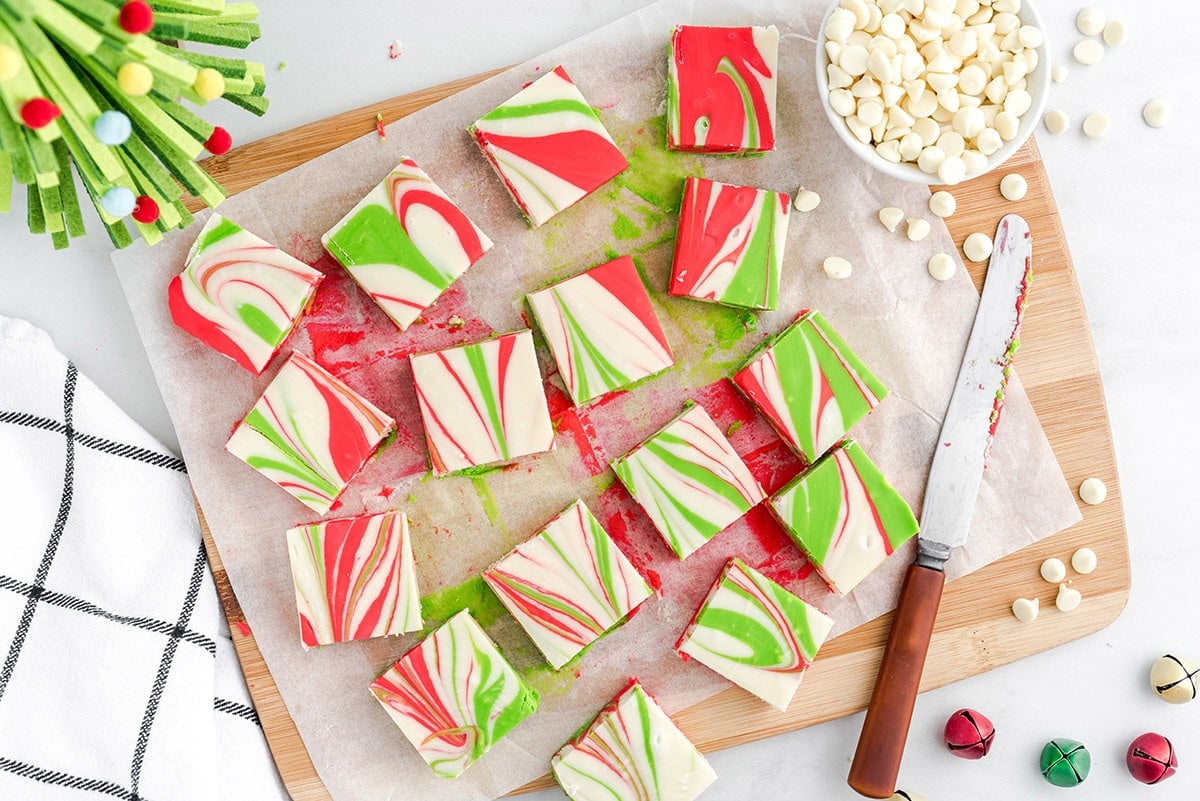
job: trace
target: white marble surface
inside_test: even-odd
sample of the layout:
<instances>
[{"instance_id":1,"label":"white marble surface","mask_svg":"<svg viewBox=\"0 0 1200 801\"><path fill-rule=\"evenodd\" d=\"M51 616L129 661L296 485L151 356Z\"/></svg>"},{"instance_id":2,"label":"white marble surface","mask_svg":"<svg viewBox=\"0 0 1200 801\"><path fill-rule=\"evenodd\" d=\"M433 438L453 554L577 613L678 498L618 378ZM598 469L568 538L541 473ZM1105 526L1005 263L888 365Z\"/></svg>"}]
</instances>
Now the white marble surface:
<instances>
[{"instance_id":1,"label":"white marble surface","mask_svg":"<svg viewBox=\"0 0 1200 801\"><path fill-rule=\"evenodd\" d=\"M1093 776L1070 797L1093 800L1150 794L1157 799L1195 799L1200 793L1200 701L1180 708L1161 703L1147 689L1151 660L1169 650L1200 659L1193 580L1200 556L1192 505L1200 431L1191 408L1200 391L1200 274L1193 248L1200 225L1200 160L1187 144L1200 126L1200 106L1191 4L1110 0L1101 7L1130 26L1129 40L1092 68L1069 62L1070 49L1080 37L1072 22L1080 4L1041 0L1054 57L1072 64L1069 80L1052 88L1050 104L1071 114L1072 130L1060 136L1039 136L1082 286L1103 374L1120 465L1135 580L1129 606L1113 625L1094 635L1004 668L922 695L918 703L900 785L934 799L995 799L1050 797L1061 791L1044 784L1035 768L1040 745L1051 736L1069 736L1088 743L1094 758ZM268 65L270 113L261 121L232 108L215 115L244 142L367 103L529 57L644 4L644 0L589 0L419 3L372 0L349 4L307 0L260 0L265 37L250 52ZM164 442L174 444L173 433L108 258L109 243L92 218L93 234L60 254L25 232L23 200L0 219L0 314L25 318L51 332L60 348L125 409ZM721 779L703 796L710 801L754 797L760 801L855 798L844 782L861 721L860 715L711 755ZM1162 731L1174 741L1184 769L1164 785L1145 791L1124 773L1123 752L1130 739L1146 730ZM946 716L961 705L982 709L999 725L993 755L976 764L951 758L942 749L939 730ZM1141 106L1154 95L1172 99L1176 114L1171 127L1152 131L1141 122ZM1091 111L1106 111L1114 123L1106 140L1086 140L1078 127ZM387 47L394 37L404 45L401 59L389 61ZM563 796L549 791L530 798L545 801Z\"/></svg>"}]
</instances>

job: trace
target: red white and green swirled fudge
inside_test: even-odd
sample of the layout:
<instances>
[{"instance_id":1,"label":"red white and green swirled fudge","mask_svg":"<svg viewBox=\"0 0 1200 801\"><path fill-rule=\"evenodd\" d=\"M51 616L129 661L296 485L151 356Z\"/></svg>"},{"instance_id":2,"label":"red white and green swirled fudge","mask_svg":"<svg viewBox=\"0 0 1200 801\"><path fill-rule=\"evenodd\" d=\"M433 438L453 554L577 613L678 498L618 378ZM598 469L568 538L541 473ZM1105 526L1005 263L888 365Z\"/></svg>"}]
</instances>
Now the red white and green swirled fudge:
<instances>
[{"instance_id":1,"label":"red white and green swirled fudge","mask_svg":"<svg viewBox=\"0 0 1200 801\"><path fill-rule=\"evenodd\" d=\"M438 474L510 461L519 457L552 449L554 436L530 330L522 330L474 343L411 356L411 366L433 471Z\"/></svg>"},{"instance_id":2,"label":"red white and green swirled fudge","mask_svg":"<svg viewBox=\"0 0 1200 801\"><path fill-rule=\"evenodd\" d=\"M765 492L702 405L691 405L669 424L612 464L616 475L648 515L666 542L680 559L684 559L742 516L765 497Z\"/></svg>"},{"instance_id":3,"label":"red white and green swirled fudge","mask_svg":"<svg viewBox=\"0 0 1200 801\"><path fill-rule=\"evenodd\" d=\"M847 594L899 547L917 533L918 525L906 501L891 485L861 447L852 440L846 440L783 488L770 501L772 510L789 535L806 554L815 568L831 589L840 594Z\"/></svg>"},{"instance_id":4,"label":"red white and green swirled fudge","mask_svg":"<svg viewBox=\"0 0 1200 801\"><path fill-rule=\"evenodd\" d=\"M493 243L411 158L405 158L321 239L327 250L402 331L491 248Z\"/></svg>"},{"instance_id":5,"label":"red white and green swirled fudge","mask_svg":"<svg viewBox=\"0 0 1200 801\"><path fill-rule=\"evenodd\" d=\"M887 395L888 391L818 311L808 311L778 335L758 348L733 377L733 382L755 405L790 447L811 464L839 440Z\"/></svg>"},{"instance_id":6,"label":"red white and green swirled fudge","mask_svg":"<svg viewBox=\"0 0 1200 801\"><path fill-rule=\"evenodd\" d=\"M394 428L394 420L305 355L293 351L247 415L236 427L226 445L226 450L244 461L319 514L324 514Z\"/></svg>"},{"instance_id":7,"label":"red white and green swirled fudge","mask_svg":"<svg viewBox=\"0 0 1200 801\"><path fill-rule=\"evenodd\" d=\"M668 148L675 150L720 153L760 152L774 149L779 31L774 27L704 27L682 25L673 31L668 72L667 109Z\"/></svg>"},{"instance_id":8,"label":"red white and green swirled fudge","mask_svg":"<svg viewBox=\"0 0 1200 801\"><path fill-rule=\"evenodd\" d=\"M577 406L670 368L674 363L673 354L633 260L628 256L622 256L547 288L530 294L527 299L554 358L569 395Z\"/></svg>"},{"instance_id":9,"label":"red white and green swirled fudge","mask_svg":"<svg viewBox=\"0 0 1200 801\"><path fill-rule=\"evenodd\" d=\"M436 775L447 779L458 776L539 707L538 694L524 682L467 610L462 610L429 635L371 684L370 690Z\"/></svg>"},{"instance_id":10,"label":"red white and green swirled fudge","mask_svg":"<svg viewBox=\"0 0 1200 801\"><path fill-rule=\"evenodd\" d=\"M313 297L323 274L220 215L213 214L202 229L189 253L183 272L172 279L168 287L168 302L171 315L176 325L256 375L260 375L287 338Z\"/></svg>"},{"instance_id":11,"label":"red white and green swirled fudge","mask_svg":"<svg viewBox=\"0 0 1200 801\"><path fill-rule=\"evenodd\" d=\"M791 199L787 194L714 181L693 176L686 179L679 221L669 294L751 309L773 310L777 305Z\"/></svg>"},{"instance_id":12,"label":"red white and green swirled fudge","mask_svg":"<svg viewBox=\"0 0 1200 801\"><path fill-rule=\"evenodd\" d=\"M556 670L562 668L595 641L618 625L654 592L651 586L642 578L582 501L577 501L549 522L541 531L484 571L483 578Z\"/></svg>"},{"instance_id":13,"label":"red white and green swirled fudge","mask_svg":"<svg viewBox=\"0 0 1200 801\"><path fill-rule=\"evenodd\" d=\"M696 660L778 709L785 710L802 681L803 676L832 628L832 619L734 556L726 565L676 647L682 658Z\"/></svg>"},{"instance_id":14,"label":"red white and green swirled fudge","mask_svg":"<svg viewBox=\"0 0 1200 801\"><path fill-rule=\"evenodd\" d=\"M627 168L628 163L599 118L561 65L526 86L513 97L479 119L469 130L483 153L530 224L536 228L579 201Z\"/></svg>"},{"instance_id":15,"label":"red white and green swirled fudge","mask_svg":"<svg viewBox=\"0 0 1200 801\"><path fill-rule=\"evenodd\" d=\"M307 647L381 637L419 630L422 626L420 603L407 517L403 512L388 511L384 513L326 520L292 528L287 533L288 549L299 617L302 643Z\"/></svg>"},{"instance_id":16,"label":"red white and green swirled fudge","mask_svg":"<svg viewBox=\"0 0 1200 801\"><path fill-rule=\"evenodd\" d=\"M552 772L566 795L574 801L692 801L717 779L716 773L702 755L636 680L632 680L597 716L590 725L559 750L551 759Z\"/></svg>"}]
</instances>

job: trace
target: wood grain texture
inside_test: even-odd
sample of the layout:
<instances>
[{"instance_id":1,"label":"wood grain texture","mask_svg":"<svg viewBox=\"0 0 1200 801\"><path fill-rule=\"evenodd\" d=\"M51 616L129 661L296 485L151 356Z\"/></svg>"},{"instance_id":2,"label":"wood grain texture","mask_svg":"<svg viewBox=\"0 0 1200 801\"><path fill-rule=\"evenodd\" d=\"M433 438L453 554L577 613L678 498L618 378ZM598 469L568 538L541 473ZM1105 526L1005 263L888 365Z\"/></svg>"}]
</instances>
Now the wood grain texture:
<instances>
[{"instance_id":1,"label":"wood grain texture","mask_svg":"<svg viewBox=\"0 0 1200 801\"><path fill-rule=\"evenodd\" d=\"M999 170L952 188L959 209L946 223L959 248L968 234L978 231L991 235L1003 213L1016 212L1028 219L1034 237L1034 282L1023 325L1018 372L1072 489L1090 475L1107 483L1108 499L1098 507L1082 506L1083 522L946 585L921 685L924 691L1018 660L1103 628L1124 609L1130 587L1130 566L1121 496L1106 407L1088 323L1061 223L1035 140L1030 140ZM866 707L892 618L888 614L826 643L787 712L779 712L734 686L675 716L681 728L704 751L716 750L801 728L859 711ZM203 163L233 195L373 130L376 112L388 123L490 76L475 76L352 111L244 146ZM201 522L222 601L256 707L281 774L295 801L330 801L250 633L240 633L244 619L201 514ZM1032 624L1022 625L1009 612L1013 598L1038 596L1043 609L1052 608L1057 588L1041 580L1037 567L1050 555L1068 560L1073 550L1086 545L1097 553L1100 569L1074 581L1086 600L1071 614L1045 614ZM1012 204L998 194L1000 177L1018 171L1028 180L1028 196ZM977 286L981 286L985 265L965 262ZM552 785L548 775L517 790L518 793Z\"/></svg>"}]
</instances>

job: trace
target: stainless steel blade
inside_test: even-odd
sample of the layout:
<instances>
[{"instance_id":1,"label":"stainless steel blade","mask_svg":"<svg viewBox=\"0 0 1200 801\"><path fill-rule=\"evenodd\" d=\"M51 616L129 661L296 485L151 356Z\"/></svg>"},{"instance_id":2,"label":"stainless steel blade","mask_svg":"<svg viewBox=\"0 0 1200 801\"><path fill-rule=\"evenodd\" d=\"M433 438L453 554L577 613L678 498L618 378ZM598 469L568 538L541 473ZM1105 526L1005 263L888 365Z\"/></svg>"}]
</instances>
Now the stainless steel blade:
<instances>
[{"instance_id":1,"label":"stainless steel blade","mask_svg":"<svg viewBox=\"0 0 1200 801\"><path fill-rule=\"evenodd\" d=\"M1019 343L1018 334L1031 272L1031 236L1027 222L1018 215L1007 215L999 223L976 317L942 427L927 484L920 524L918 564L940 569L952 549L966 542L987 454L998 423L1011 363Z\"/></svg>"}]
</instances>

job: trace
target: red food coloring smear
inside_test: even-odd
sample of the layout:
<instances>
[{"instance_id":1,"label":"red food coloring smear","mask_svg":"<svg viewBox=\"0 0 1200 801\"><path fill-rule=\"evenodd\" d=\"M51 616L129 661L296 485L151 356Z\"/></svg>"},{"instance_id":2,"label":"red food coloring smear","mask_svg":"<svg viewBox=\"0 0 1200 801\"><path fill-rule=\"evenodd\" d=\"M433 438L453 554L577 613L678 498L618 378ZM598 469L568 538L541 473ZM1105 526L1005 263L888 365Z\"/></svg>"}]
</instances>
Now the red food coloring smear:
<instances>
[{"instance_id":1,"label":"red food coloring smear","mask_svg":"<svg viewBox=\"0 0 1200 801\"><path fill-rule=\"evenodd\" d=\"M384 486L380 488L378 493L379 497L386 499L390 498L395 492L395 487Z\"/></svg>"},{"instance_id":2,"label":"red food coloring smear","mask_svg":"<svg viewBox=\"0 0 1200 801\"><path fill-rule=\"evenodd\" d=\"M118 19L121 29L130 34L141 34L148 33L154 26L154 16L153 11L149 4L143 0L130 0L121 7Z\"/></svg>"},{"instance_id":3,"label":"red food coloring smear","mask_svg":"<svg viewBox=\"0 0 1200 801\"><path fill-rule=\"evenodd\" d=\"M157 203L149 196L142 195L137 198L135 206L131 216L135 221L145 224L150 224L155 222L159 218L160 210Z\"/></svg>"},{"instance_id":4,"label":"red food coloring smear","mask_svg":"<svg viewBox=\"0 0 1200 801\"><path fill-rule=\"evenodd\" d=\"M235 624L241 636L247 637L251 636L251 629L245 621L240 620L235 622Z\"/></svg>"},{"instance_id":5,"label":"red food coloring smear","mask_svg":"<svg viewBox=\"0 0 1200 801\"><path fill-rule=\"evenodd\" d=\"M580 461L589 476L598 476L608 467L594 450L593 445L596 435L595 429L588 419L586 410L575 408L566 392L553 383L545 382L545 388L548 408L554 430L571 438L580 456ZM599 403L605 403L607 398Z\"/></svg>"},{"instance_id":6,"label":"red food coloring smear","mask_svg":"<svg viewBox=\"0 0 1200 801\"><path fill-rule=\"evenodd\" d=\"M35 97L22 104L19 111L22 122L31 129L40 129L48 125L57 118L61 116L61 110L56 104L44 97Z\"/></svg>"},{"instance_id":7,"label":"red food coloring smear","mask_svg":"<svg viewBox=\"0 0 1200 801\"><path fill-rule=\"evenodd\" d=\"M221 155L228 152L232 147L232 138L230 133L222 127L216 126L207 140L204 145L205 149L213 155Z\"/></svg>"}]
</instances>

